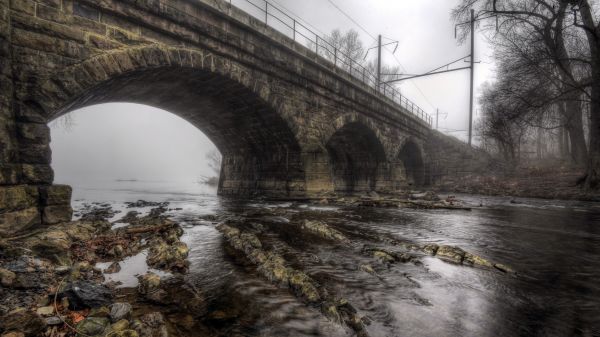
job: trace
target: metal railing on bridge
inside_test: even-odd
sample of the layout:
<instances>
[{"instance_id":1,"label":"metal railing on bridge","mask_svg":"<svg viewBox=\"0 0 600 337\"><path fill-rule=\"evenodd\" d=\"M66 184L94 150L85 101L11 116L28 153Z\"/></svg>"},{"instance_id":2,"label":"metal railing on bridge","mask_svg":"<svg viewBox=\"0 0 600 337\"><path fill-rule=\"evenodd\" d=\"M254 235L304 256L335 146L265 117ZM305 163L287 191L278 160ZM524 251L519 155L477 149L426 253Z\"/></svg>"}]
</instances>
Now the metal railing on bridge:
<instances>
[{"instance_id":1,"label":"metal railing on bridge","mask_svg":"<svg viewBox=\"0 0 600 337\"><path fill-rule=\"evenodd\" d=\"M299 21L287 14L277 6L266 0L228 0L230 4L240 9L258 19L264 21L267 25L308 48L314 50L316 54L332 62L334 66L348 73L353 77L361 81L381 94L398 104L407 111L424 121L431 127L433 118L418 106L401 94L398 89L386 83L378 83L377 76L360 63L342 52L336 47L304 25Z\"/></svg>"}]
</instances>

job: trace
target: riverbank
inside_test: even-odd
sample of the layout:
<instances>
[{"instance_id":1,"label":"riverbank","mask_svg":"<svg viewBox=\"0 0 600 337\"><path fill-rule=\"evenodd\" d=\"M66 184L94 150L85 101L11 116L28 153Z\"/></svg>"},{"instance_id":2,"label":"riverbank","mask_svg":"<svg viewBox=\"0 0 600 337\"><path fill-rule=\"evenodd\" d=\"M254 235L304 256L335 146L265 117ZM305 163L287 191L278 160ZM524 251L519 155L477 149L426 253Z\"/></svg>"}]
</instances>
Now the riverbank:
<instances>
[{"instance_id":1,"label":"riverbank","mask_svg":"<svg viewBox=\"0 0 600 337\"><path fill-rule=\"evenodd\" d=\"M547 199L591 201L600 201L600 190L585 191L578 183L585 174L584 169L557 166L544 168L532 167L523 167L510 174L506 173L472 174L463 175L460 179L446 181L434 188L438 193L455 193L476 194L492 196L504 196Z\"/></svg>"}]
</instances>

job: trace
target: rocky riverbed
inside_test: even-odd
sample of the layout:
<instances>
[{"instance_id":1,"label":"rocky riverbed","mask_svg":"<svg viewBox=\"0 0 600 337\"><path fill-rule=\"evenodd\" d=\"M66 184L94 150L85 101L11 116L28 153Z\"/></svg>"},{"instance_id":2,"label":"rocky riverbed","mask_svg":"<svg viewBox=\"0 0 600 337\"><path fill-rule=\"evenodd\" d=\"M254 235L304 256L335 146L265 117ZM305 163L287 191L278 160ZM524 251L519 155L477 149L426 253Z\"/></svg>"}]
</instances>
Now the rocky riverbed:
<instances>
[{"instance_id":1,"label":"rocky riverbed","mask_svg":"<svg viewBox=\"0 0 600 337\"><path fill-rule=\"evenodd\" d=\"M204 289L197 288L187 276L191 264L188 260L189 248L181 239L185 229L173 219L182 208L169 208L169 202L139 201L124 203L118 210L108 203L82 203L76 211L77 221L59 224L0 241L0 330L2 337L41 336L209 336L232 335L230 325L252 325L262 318L258 312L244 312L247 303L231 294L231 299L215 298ZM425 269L422 259L431 257L465 268L478 268L517 277L516 272L504 264L488 260L456 246L433 243L418 243L387 233L350 230L343 221L355 218L353 214L333 214L318 212L309 204L290 204L285 207L256 207L237 212L204 216L194 219L183 217L185 223L192 221L211 222L222 235L222 246L228 257L235 264L296 298L297 303L317 315L341 335L369 336L369 327L374 319L361 311L346 295L335 275L325 272L314 272L315 265L324 264L320 257L304 249L308 244L316 242L358 256L352 267L357 275L365 273L383 282L382 274L406 264ZM377 209L386 208L444 209L460 212L471 210L454 197L441 198L431 193L382 197L375 194L356 197L323 196L312 203L317 207L329 206ZM405 273L398 276L412 287L419 287L419 283ZM428 300L407 292L415 301L428 305ZM113 275L130 275L121 280ZM134 209L146 209L145 215ZM135 269L136 275L127 269Z\"/></svg>"}]
</instances>

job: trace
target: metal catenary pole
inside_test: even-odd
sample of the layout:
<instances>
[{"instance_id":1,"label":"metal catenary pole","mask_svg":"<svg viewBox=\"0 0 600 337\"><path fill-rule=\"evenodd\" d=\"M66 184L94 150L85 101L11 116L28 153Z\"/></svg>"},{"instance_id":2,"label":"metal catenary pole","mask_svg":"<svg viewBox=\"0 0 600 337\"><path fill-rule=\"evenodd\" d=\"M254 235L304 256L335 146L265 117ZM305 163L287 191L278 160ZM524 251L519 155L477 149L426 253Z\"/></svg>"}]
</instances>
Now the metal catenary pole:
<instances>
[{"instance_id":1,"label":"metal catenary pole","mask_svg":"<svg viewBox=\"0 0 600 337\"><path fill-rule=\"evenodd\" d=\"M378 37L378 49L377 68L377 89L378 93L380 91L381 75L381 55L382 41L382 37L380 34Z\"/></svg>"},{"instance_id":2,"label":"metal catenary pole","mask_svg":"<svg viewBox=\"0 0 600 337\"><path fill-rule=\"evenodd\" d=\"M468 143L470 147L472 144L472 126L473 120L474 88L474 69L475 47L475 31L474 33L475 27L475 13L474 9L471 9L471 46L470 69L470 101L469 120Z\"/></svg>"}]
</instances>

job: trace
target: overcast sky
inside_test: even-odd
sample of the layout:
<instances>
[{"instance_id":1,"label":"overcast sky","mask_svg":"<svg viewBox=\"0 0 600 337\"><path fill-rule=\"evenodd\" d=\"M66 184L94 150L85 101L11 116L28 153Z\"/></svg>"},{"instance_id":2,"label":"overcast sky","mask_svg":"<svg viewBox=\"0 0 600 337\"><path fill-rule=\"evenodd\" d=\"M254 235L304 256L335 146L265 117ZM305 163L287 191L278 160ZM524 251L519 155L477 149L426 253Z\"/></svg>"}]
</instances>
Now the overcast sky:
<instances>
[{"instance_id":1,"label":"overcast sky","mask_svg":"<svg viewBox=\"0 0 600 337\"><path fill-rule=\"evenodd\" d=\"M214 149L214 145L197 129L177 116L152 107L130 104L111 104L88 107L71 113L73 125L67 129L60 122L51 124L52 134L53 165L57 182L75 183L89 177L108 179L128 179L132 178L152 180L173 179L195 181L199 176L212 174L205 162L205 153ZM400 63L407 73L422 73L469 54L469 44L459 45L454 38L454 24L450 18L450 12L457 0L332 0L338 6L362 27L358 27L327 0L274 0L274 4L300 17L320 33L327 33L336 28L343 30L353 29L358 31L367 48L376 45L371 35L382 34L385 38L399 41L399 46L394 56L390 51L384 52L383 63L393 66ZM468 111L469 71L462 71L404 82L400 87L403 94L434 116L437 108L448 117L440 116L439 125L442 130L464 139L467 132L452 132L456 130L466 130L468 126ZM493 63L492 54L483 36L479 33L476 44L476 60L481 62L476 69L476 90L483 82L493 79ZM233 3L243 4L246 0L234 0Z\"/></svg>"}]
</instances>

